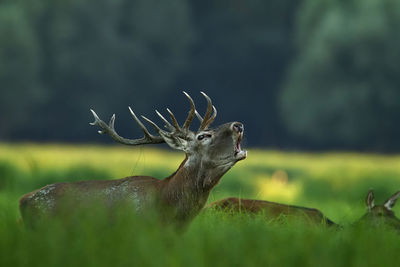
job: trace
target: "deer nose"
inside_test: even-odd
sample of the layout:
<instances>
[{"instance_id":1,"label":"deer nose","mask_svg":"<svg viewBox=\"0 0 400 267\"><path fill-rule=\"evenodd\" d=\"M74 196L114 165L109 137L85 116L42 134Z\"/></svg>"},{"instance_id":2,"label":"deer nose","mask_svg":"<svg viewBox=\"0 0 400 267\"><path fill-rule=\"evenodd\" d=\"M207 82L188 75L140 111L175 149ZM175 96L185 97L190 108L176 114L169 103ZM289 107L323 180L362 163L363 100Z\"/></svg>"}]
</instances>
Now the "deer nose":
<instances>
[{"instance_id":1,"label":"deer nose","mask_svg":"<svg viewBox=\"0 0 400 267\"><path fill-rule=\"evenodd\" d=\"M244 129L244 127L242 123L235 122L237 123L233 123L232 127L234 131L239 132L237 133L242 133Z\"/></svg>"}]
</instances>

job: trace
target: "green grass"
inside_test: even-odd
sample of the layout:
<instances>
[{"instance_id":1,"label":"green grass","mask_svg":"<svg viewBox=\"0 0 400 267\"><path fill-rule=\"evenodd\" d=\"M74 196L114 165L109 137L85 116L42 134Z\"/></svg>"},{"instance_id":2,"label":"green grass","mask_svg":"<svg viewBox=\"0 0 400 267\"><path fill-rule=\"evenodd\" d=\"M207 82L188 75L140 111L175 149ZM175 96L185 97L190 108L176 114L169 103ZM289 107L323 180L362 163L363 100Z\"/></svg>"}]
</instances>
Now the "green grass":
<instances>
[{"instance_id":1,"label":"green grass","mask_svg":"<svg viewBox=\"0 0 400 267\"><path fill-rule=\"evenodd\" d=\"M262 216L250 217L244 214L234 216L214 211L207 211L197 217L184 233L178 233L168 226L159 224L156 219L140 218L122 211L112 222L99 213L93 223L93 212L69 219L75 223L51 221L34 230L26 229L16 223L19 216L17 205L19 197L23 194L53 182L93 179L110 179L139 174L152 175L159 178L167 176L175 170L183 158L182 154L158 150L117 147L19 144L9 145L0 143L0 266L243 266L391 266L400 260L400 235L389 229L374 229L350 226L365 212L364 199L368 190L374 188L377 203L382 202L400 188L400 157L395 155L387 156L381 155L346 153L291 153L250 150L248 159L239 163L225 175L210 197L210 202L228 196L240 196L318 208L331 219L344 225L344 229L340 231L323 227L311 227L300 222L280 223L265 220ZM400 205L393 210L400 215Z\"/></svg>"}]
</instances>

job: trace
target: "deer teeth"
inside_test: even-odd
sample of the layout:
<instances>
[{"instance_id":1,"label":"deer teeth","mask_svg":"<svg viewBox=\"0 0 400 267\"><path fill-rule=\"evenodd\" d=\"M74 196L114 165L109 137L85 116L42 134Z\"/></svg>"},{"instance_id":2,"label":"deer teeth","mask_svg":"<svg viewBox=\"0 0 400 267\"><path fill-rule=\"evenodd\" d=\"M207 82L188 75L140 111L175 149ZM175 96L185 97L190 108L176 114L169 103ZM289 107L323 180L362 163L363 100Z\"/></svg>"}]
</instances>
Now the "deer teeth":
<instances>
[{"instance_id":1,"label":"deer teeth","mask_svg":"<svg viewBox=\"0 0 400 267\"><path fill-rule=\"evenodd\" d=\"M242 137L240 134L235 144L234 150L234 154L235 156L242 151L241 149L241 145L240 145Z\"/></svg>"}]
</instances>

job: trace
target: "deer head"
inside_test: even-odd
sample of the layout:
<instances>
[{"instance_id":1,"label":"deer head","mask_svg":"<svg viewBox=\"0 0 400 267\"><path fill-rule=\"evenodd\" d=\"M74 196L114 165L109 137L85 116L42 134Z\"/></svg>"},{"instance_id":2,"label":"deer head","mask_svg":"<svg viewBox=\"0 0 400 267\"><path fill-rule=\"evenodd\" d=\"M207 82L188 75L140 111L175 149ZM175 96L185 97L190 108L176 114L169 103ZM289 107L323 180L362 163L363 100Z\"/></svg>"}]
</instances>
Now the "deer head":
<instances>
[{"instance_id":1,"label":"deer head","mask_svg":"<svg viewBox=\"0 0 400 267\"><path fill-rule=\"evenodd\" d=\"M201 170L210 174L202 173L207 177L213 176L217 177L222 175L234 165L238 161L246 158L248 152L241 149L241 142L243 135L244 127L242 123L234 122L224 124L214 129L209 129L209 127L216 117L217 111L213 105L211 99L203 92L200 93L206 98L208 105L204 118L197 112L194 102L190 96L185 92L183 92L186 97L189 101L191 108L187 117L182 126L179 125L173 113L167 108L171 121L170 123L161 113L156 110L156 113L165 124L165 130L160 128L157 124L144 116L140 116L152 126L158 135L154 137L147 129L129 106L129 111L144 133L143 137L139 139L127 139L118 135L114 128L115 114L112 116L108 125L101 120L93 110L91 110L95 120L91 125L101 126L100 134L108 134L117 142L128 145L167 143L171 148L183 151L186 155L186 159L184 163L184 167ZM195 132L188 129L195 116L200 122L200 128ZM207 181L203 181L205 186Z\"/></svg>"},{"instance_id":2,"label":"deer head","mask_svg":"<svg viewBox=\"0 0 400 267\"><path fill-rule=\"evenodd\" d=\"M366 199L367 212L360 220L360 222L365 223L372 224L370 225L377 226L384 225L400 229L400 221L395 215L392 209L400 195L400 191L398 191L385 201L383 205L375 205L374 200L374 193L372 189L368 193Z\"/></svg>"}]
</instances>

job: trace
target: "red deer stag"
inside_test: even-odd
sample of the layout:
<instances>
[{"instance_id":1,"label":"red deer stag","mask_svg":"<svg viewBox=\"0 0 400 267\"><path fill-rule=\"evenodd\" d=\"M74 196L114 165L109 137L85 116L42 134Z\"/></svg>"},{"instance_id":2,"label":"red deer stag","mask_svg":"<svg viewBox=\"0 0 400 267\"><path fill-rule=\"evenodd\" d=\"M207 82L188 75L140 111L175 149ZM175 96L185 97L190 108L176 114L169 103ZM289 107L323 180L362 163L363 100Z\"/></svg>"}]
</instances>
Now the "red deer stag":
<instances>
[{"instance_id":1,"label":"red deer stag","mask_svg":"<svg viewBox=\"0 0 400 267\"><path fill-rule=\"evenodd\" d=\"M337 226L335 223L323 215L322 212L317 209L277 203L268 201L248 199L244 199L232 197L211 203L209 207L228 212L238 213L239 212L254 214L261 213L259 214L264 214L266 218L270 220L279 219L293 219L298 220L298 219L315 224L323 224L329 226Z\"/></svg>"},{"instance_id":2,"label":"red deer stag","mask_svg":"<svg viewBox=\"0 0 400 267\"><path fill-rule=\"evenodd\" d=\"M185 152L186 156L175 173L162 180L147 176L135 176L114 180L72 182L51 184L23 196L20 200L20 210L23 220L27 217L39 217L59 214L62 206L64 210L65 205L60 205L62 200L72 201L72 206L81 206L88 202L101 200L101 205L114 207L123 201L131 204L137 212L152 208L156 208L160 213L163 220L180 223L188 222L199 213L207 201L210 191L219 181L224 174L239 161L245 159L247 154L240 146L244 131L243 123L237 122L232 122L221 125L214 129L208 129L218 113L206 93L201 92L207 101L208 105L204 118L196 111L194 102L187 93L183 92L189 101L191 108L187 117L182 126L179 125L173 113L167 108L172 124L156 110L157 114L165 124L167 131L160 128L148 118L140 116L154 128L158 135L152 135L129 106L130 113L144 133L144 137L137 139L126 139L117 134L114 128L115 113L111 118L108 125L99 118L95 112L91 110L95 120L91 125L100 126L99 134L107 134L119 143L136 146L136 145L166 143L171 147ZM200 120L200 126L197 132L190 131L189 127L195 116Z\"/></svg>"}]
</instances>

